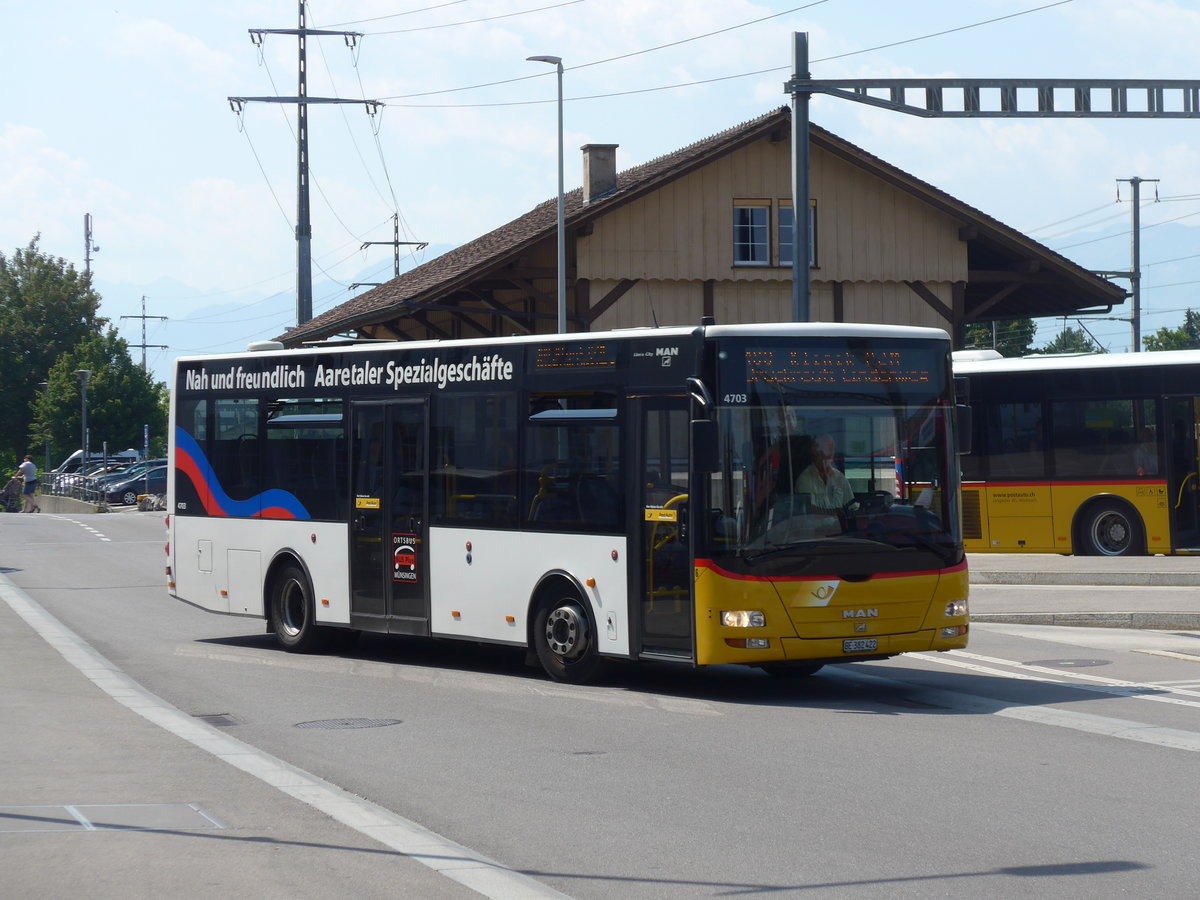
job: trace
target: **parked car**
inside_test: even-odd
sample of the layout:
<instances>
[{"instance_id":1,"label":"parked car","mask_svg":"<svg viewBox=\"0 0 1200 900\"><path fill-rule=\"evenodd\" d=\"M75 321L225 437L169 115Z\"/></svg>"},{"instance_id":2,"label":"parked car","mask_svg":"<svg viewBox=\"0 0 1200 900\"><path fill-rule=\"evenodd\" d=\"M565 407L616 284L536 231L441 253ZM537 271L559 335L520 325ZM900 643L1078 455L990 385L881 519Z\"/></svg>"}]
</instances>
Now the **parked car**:
<instances>
[{"instance_id":1,"label":"parked car","mask_svg":"<svg viewBox=\"0 0 1200 900\"><path fill-rule=\"evenodd\" d=\"M144 471L104 485L103 489L108 503L130 505L136 504L141 494L162 494L166 492L167 474L168 468L164 463Z\"/></svg>"},{"instance_id":2,"label":"parked car","mask_svg":"<svg viewBox=\"0 0 1200 900\"><path fill-rule=\"evenodd\" d=\"M166 458L160 458L138 462L122 466L119 470L93 475L90 486L100 489L119 481L123 481L140 474L144 474L147 470L167 463Z\"/></svg>"},{"instance_id":3,"label":"parked car","mask_svg":"<svg viewBox=\"0 0 1200 900\"><path fill-rule=\"evenodd\" d=\"M50 472L40 478L49 487L53 487L55 493L65 493L92 488L97 477L124 469L129 463L121 463L111 462L106 465L102 462L90 462L85 466L70 472Z\"/></svg>"},{"instance_id":4,"label":"parked car","mask_svg":"<svg viewBox=\"0 0 1200 900\"><path fill-rule=\"evenodd\" d=\"M75 473L90 466L105 462L106 458L103 453L89 452L86 461L82 450L76 450L51 471L61 474ZM139 458L139 454L133 448L108 454L107 461L116 464L130 464L136 462Z\"/></svg>"}]
</instances>

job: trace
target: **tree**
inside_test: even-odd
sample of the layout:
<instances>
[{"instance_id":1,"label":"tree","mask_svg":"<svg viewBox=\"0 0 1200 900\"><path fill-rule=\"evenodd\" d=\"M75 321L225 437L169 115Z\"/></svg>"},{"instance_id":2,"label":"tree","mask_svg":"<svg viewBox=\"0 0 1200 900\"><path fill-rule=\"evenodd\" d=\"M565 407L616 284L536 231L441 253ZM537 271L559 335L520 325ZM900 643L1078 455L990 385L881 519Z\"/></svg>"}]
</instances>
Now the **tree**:
<instances>
[{"instance_id":1,"label":"tree","mask_svg":"<svg viewBox=\"0 0 1200 900\"><path fill-rule=\"evenodd\" d=\"M1200 348L1200 314L1189 308L1185 313L1184 323L1180 327L1173 329L1165 327L1159 329L1155 334L1143 336L1142 341L1145 351L1157 351L1191 349Z\"/></svg>"},{"instance_id":2,"label":"tree","mask_svg":"<svg viewBox=\"0 0 1200 900\"><path fill-rule=\"evenodd\" d=\"M1040 352L1048 354L1087 353L1107 353L1105 349L1099 346L1082 327L1077 328L1067 327L1052 341L1043 348Z\"/></svg>"},{"instance_id":3,"label":"tree","mask_svg":"<svg viewBox=\"0 0 1200 900\"><path fill-rule=\"evenodd\" d=\"M97 335L107 322L97 314L101 297L93 290L89 276L80 274L66 260L45 255L38 248L39 237L35 236L26 248L16 250L9 258L0 252L0 419L6 426L0 436L0 453L11 459L19 459L28 451L24 439L29 430L31 404L51 367L63 352L68 351L86 337Z\"/></svg>"},{"instance_id":4,"label":"tree","mask_svg":"<svg viewBox=\"0 0 1200 900\"><path fill-rule=\"evenodd\" d=\"M30 433L31 447L41 447L48 439L55 462L82 445L82 390L79 369L90 370L87 388L89 450L98 454L106 443L110 452L143 447L143 426L149 426L152 454L165 454L168 394L165 384L155 381L131 359L127 342L110 327L104 334L91 335L60 357L49 370L47 391L38 395L34 403L34 418Z\"/></svg>"},{"instance_id":5,"label":"tree","mask_svg":"<svg viewBox=\"0 0 1200 900\"><path fill-rule=\"evenodd\" d=\"M976 323L966 327L964 349L994 348L1005 357L1025 356L1030 353L1037 327L1033 319L1015 319Z\"/></svg>"}]
</instances>

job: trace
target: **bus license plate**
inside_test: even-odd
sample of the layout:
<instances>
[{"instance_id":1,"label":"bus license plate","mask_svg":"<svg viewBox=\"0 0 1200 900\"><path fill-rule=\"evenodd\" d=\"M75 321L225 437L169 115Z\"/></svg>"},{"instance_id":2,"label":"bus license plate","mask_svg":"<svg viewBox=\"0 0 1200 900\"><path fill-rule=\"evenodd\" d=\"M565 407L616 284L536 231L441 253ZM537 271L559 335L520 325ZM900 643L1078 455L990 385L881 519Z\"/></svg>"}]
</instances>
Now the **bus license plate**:
<instances>
[{"instance_id":1,"label":"bus license plate","mask_svg":"<svg viewBox=\"0 0 1200 900\"><path fill-rule=\"evenodd\" d=\"M849 653L877 651L878 643L876 638L869 639L852 639L844 640L843 645L843 653Z\"/></svg>"}]
</instances>

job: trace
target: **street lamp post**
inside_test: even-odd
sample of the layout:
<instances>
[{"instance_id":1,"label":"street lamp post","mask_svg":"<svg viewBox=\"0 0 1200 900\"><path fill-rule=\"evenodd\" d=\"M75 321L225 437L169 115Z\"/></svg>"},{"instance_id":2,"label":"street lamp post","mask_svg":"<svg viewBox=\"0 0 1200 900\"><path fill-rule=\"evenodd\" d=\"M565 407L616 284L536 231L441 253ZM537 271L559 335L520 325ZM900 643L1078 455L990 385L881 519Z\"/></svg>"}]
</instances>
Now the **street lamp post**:
<instances>
[{"instance_id":1,"label":"street lamp post","mask_svg":"<svg viewBox=\"0 0 1200 900\"><path fill-rule=\"evenodd\" d=\"M89 455L88 428L88 409L87 392L89 380L92 372L86 369L80 369L75 371L80 380L81 388L81 418L82 448L83 454L82 465L86 466Z\"/></svg>"},{"instance_id":2,"label":"street lamp post","mask_svg":"<svg viewBox=\"0 0 1200 900\"><path fill-rule=\"evenodd\" d=\"M564 214L564 144L563 121L563 67L561 58L556 56L540 55L528 57L526 61L535 61L555 65L557 74L558 149L557 237L557 281L558 333L566 333L566 280Z\"/></svg>"},{"instance_id":3,"label":"street lamp post","mask_svg":"<svg viewBox=\"0 0 1200 900\"><path fill-rule=\"evenodd\" d=\"M45 404L42 411L42 417L43 428L45 428L45 416L48 415L49 397L49 382L39 382L39 386L42 390ZM48 429L44 431L44 470L47 474L50 469L50 449L49 432Z\"/></svg>"}]
</instances>

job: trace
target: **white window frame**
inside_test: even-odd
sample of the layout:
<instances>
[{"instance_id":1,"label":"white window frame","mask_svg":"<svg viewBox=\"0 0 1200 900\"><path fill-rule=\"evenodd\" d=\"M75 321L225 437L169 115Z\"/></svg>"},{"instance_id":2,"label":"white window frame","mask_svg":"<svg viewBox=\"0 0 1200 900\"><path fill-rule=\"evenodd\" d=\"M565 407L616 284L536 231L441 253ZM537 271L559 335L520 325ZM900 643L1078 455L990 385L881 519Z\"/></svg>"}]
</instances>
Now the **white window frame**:
<instances>
[{"instance_id":1,"label":"white window frame","mask_svg":"<svg viewBox=\"0 0 1200 900\"><path fill-rule=\"evenodd\" d=\"M771 265L771 203L767 201L735 201L732 213L732 243L733 265L747 267L765 267Z\"/></svg>"},{"instance_id":2,"label":"white window frame","mask_svg":"<svg viewBox=\"0 0 1200 900\"><path fill-rule=\"evenodd\" d=\"M781 200L778 207L776 220L777 224L777 259L779 267L790 267L792 263L792 231L794 223L791 201ZM816 198L812 198L809 204L809 268L817 268ZM784 225L784 212L788 214L789 221Z\"/></svg>"}]
</instances>

